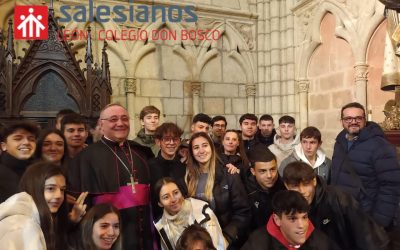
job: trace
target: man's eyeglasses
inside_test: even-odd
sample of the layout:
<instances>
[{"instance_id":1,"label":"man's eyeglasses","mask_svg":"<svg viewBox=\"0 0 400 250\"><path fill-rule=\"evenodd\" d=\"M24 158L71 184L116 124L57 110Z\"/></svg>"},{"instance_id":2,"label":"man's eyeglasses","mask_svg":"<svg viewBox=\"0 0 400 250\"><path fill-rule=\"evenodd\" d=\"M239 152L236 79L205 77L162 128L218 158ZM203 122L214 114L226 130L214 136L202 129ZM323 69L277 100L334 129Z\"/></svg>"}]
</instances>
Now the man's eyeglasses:
<instances>
[{"instance_id":1,"label":"man's eyeglasses","mask_svg":"<svg viewBox=\"0 0 400 250\"><path fill-rule=\"evenodd\" d=\"M362 122L363 120L364 122L365 117L363 116L359 116L355 117L343 117L342 120L343 121L347 123L351 123L353 120L357 122L358 123Z\"/></svg>"},{"instance_id":2,"label":"man's eyeglasses","mask_svg":"<svg viewBox=\"0 0 400 250\"><path fill-rule=\"evenodd\" d=\"M162 142L167 143L172 143L170 142L174 143L178 143L182 140L181 139L180 137L162 137L161 140Z\"/></svg>"},{"instance_id":3,"label":"man's eyeglasses","mask_svg":"<svg viewBox=\"0 0 400 250\"><path fill-rule=\"evenodd\" d=\"M213 127L221 128L225 128L226 126L222 124L214 124Z\"/></svg>"},{"instance_id":4,"label":"man's eyeglasses","mask_svg":"<svg viewBox=\"0 0 400 250\"><path fill-rule=\"evenodd\" d=\"M129 122L129 116L119 116L121 117L116 116L112 116L108 118L103 118L100 120L105 120L111 122L111 123L115 123L119 121L120 119L123 122Z\"/></svg>"}]
</instances>

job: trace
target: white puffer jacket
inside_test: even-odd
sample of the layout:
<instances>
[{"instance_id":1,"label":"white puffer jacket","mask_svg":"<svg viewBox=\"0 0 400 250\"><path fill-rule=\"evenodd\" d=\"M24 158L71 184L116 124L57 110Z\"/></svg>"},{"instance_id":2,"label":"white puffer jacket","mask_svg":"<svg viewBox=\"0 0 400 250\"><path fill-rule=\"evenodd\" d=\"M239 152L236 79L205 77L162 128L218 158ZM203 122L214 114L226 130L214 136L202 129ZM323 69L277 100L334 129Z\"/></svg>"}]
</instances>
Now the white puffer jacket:
<instances>
[{"instance_id":1,"label":"white puffer jacket","mask_svg":"<svg viewBox=\"0 0 400 250\"><path fill-rule=\"evenodd\" d=\"M192 198L188 198L184 201L190 203L189 206L191 210L186 218L187 220L183 222L179 225L174 226L176 230L174 229L175 233L170 229L172 226L171 224L170 226L171 220L167 219L166 212L165 210L162 218L155 224L156 228L159 232L162 240L161 239L162 250L168 250L167 243L171 244L172 248L175 249L175 245L180 235L175 235L176 231L183 232L186 226L191 225L197 223L207 230L210 235L212 239L213 243L217 250L225 250L227 247L227 243L224 237L220 226L217 218L206 202L196 199Z\"/></svg>"},{"instance_id":2,"label":"white puffer jacket","mask_svg":"<svg viewBox=\"0 0 400 250\"><path fill-rule=\"evenodd\" d=\"M0 204L0 249L9 250L46 250L46 243L40 225L39 213L35 204L32 198L29 194L24 192L13 195L4 202Z\"/></svg>"}]
</instances>

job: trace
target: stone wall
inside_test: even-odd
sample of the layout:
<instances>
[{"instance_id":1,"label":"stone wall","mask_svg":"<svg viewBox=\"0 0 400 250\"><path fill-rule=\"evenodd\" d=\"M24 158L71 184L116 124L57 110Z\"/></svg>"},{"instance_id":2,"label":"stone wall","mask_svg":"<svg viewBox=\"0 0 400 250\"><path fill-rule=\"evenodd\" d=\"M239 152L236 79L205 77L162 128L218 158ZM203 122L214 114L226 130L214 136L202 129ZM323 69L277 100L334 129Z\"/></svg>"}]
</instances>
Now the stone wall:
<instances>
[{"instance_id":1,"label":"stone wall","mask_svg":"<svg viewBox=\"0 0 400 250\"><path fill-rule=\"evenodd\" d=\"M173 121L188 131L193 113L204 112L212 116L220 114L225 114L230 125L236 129L239 116L248 111L248 100L245 86L254 84L256 80L256 57L255 34L256 28L255 15L248 11L250 6L246 1L185 1L185 3L194 2L199 19L195 28L186 23L157 23L136 24L142 29L150 31L162 29L179 32L184 29L197 28L218 29L222 36L218 41L192 41L176 39L164 40L135 41L111 43L111 53L109 57L113 79L113 100L126 104L131 115L133 124L131 131L131 137L139 128L138 114L145 105L154 105L162 111L162 121ZM131 77L135 79L135 91L130 102L126 95L125 86L125 79ZM193 83L199 83L199 89L193 90ZM168 5L175 3L170 1L158 1ZM108 24L110 29L115 28L117 24ZM147 4L148 0L134 3ZM193 97L194 93L198 96L198 101ZM84 53L78 50L82 59Z\"/></svg>"},{"instance_id":2,"label":"stone wall","mask_svg":"<svg viewBox=\"0 0 400 250\"><path fill-rule=\"evenodd\" d=\"M226 115L231 128L238 128L238 117L242 114L248 112L255 112L255 101L257 77L257 13L256 2L247 0L169 1L162 0L158 1L134 1L135 6L159 4L167 6L174 4L182 6L188 4L194 5L199 19L197 23L162 23L159 18L156 22L146 23L115 23L111 21L104 23L80 23L72 22L63 24L66 30L84 30L91 25L92 35L102 29L109 30L118 30L130 28L145 30L164 30L180 32L184 29L214 29L220 32L222 38L212 41L187 40L175 39L164 40L154 39L131 41L108 41L108 50L113 92L112 101L121 103L128 108L132 120L131 137L139 128L138 114L143 107L150 104L158 107L162 112L162 121L169 121L176 122L188 132L193 113L204 112L212 116L222 114ZM83 59L85 54L85 40L73 41L73 47L78 59ZM93 35L93 52L95 60L99 63L103 41L98 41L97 37ZM6 28L6 20L12 17L13 4L2 5L0 13L6 13L1 27ZM78 5L82 1L72 0L54 2L56 16L61 4ZM129 5L127 1L95 1L96 5L105 4L110 5ZM15 47L19 54L23 53L20 44ZM28 4L23 0L18 0L18 4ZM40 1L29 1L30 4L40 3Z\"/></svg>"},{"instance_id":3,"label":"stone wall","mask_svg":"<svg viewBox=\"0 0 400 250\"><path fill-rule=\"evenodd\" d=\"M296 16L296 40L297 44L296 53L296 79L302 91L299 102L300 106L300 118L303 127L307 125L313 125L321 129L324 143L323 147L331 156L336 135L342 128L340 120L340 108L348 102L357 101L372 111L372 120L381 122L380 110L387 99L388 94L380 90L380 79L382 71L385 30L383 11L384 7L379 1L375 0L358 1L354 0L343 1L331 0L318 1L314 0L302 0L293 9Z\"/></svg>"},{"instance_id":4,"label":"stone wall","mask_svg":"<svg viewBox=\"0 0 400 250\"><path fill-rule=\"evenodd\" d=\"M321 23L321 37L322 43L315 51L311 59L308 71L308 75L310 80L309 97L309 125L319 128L323 133L323 146L330 155L333 149L334 139L341 128L340 117L340 109L343 104L350 102L355 99L352 89L354 82L354 58L350 47L348 43L342 39L335 37L334 32L336 22L335 17L331 14L327 12Z\"/></svg>"},{"instance_id":5,"label":"stone wall","mask_svg":"<svg viewBox=\"0 0 400 250\"><path fill-rule=\"evenodd\" d=\"M382 117L380 111L390 94L379 92L381 67L383 58L382 45L384 30L383 5L376 0L300 0L188 0L182 1L152 0L135 0L135 7L139 4L150 5L154 4L173 5L193 4L199 17L198 23L121 23L64 23L67 29L84 29L90 25L93 32L102 29L115 29L132 28L144 30L167 30L179 32L189 28L211 28L220 31L222 35L218 41L149 40L145 41L109 41L108 49L113 91L112 100L126 106L131 114L132 124L131 137L139 128L138 114L143 106L153 104L162 110L162 121L174 121L188 132L192 114L202 111L210 115L225 114L230 128L237 128L239 115L251 111L259 115L270 112L276 120L283 114L295 115L299 129L309 125L314 125L322 129L325 149L330 150L336 134L340 129L339 115L340 107L347 102L357 100L371 108L374 120L381 121ZM0 28L7 29L7 20L12 17L14 4L40 4L41 1L16 0L0 2ZM85 51L85 41L73 41L78 60L83 59ZM93 52L95 60L99 60L103 41L97 41L94 37ZM78 5L82 1L74 0L63 0L54 2L56 14L61 4ZM98 0L94 4L130 4L125 1ZM23 54L22 48L27 47L27 42L18 42L15 48L19 56Z\"/></svg>"}]
</instances>

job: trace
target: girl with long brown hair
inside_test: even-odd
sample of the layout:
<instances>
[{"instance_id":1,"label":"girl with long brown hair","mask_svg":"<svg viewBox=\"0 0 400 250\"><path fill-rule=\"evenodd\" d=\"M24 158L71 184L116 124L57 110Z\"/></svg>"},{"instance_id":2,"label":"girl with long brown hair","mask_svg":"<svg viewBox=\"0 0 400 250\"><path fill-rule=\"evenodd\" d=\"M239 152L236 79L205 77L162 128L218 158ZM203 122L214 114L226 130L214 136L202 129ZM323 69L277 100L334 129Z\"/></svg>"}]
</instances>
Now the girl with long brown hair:
<instances>
[{"instance_id":1,"label":"girl with long brown hair","mask_svg":"<svg viewBox=\"0 0 400 250\"><path fill-rule=\"evenodd\" d=\"M82 204L87 194L88 193L82 193L77 200L72 210L69 214L65 197L66 183L65 177L60 167L52 163L46 162L39 162L30 166L25 172L20 181L20 188L21 192L12 196L0 205L0 249L14 249L19 250L32 249L63 250L67 248L67 235L68 219L77 224L85 213L86 205Z\"/></svg>"}]
</instances>

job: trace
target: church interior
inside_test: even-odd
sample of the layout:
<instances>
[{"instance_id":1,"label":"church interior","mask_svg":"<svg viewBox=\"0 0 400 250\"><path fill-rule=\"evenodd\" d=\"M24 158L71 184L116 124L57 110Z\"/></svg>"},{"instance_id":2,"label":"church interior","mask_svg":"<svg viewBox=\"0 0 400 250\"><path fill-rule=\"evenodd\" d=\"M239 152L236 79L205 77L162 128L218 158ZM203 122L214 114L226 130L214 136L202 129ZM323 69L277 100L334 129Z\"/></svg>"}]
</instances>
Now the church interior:
<instances>
[{"instance_id":1,"label":"church interior","mask_svg":"<svg viewBox=\"0 0 400 250\"><path fill-rule=\"evenodd\" d=\"M196 22L163 20L160 13L154 13L154 18L144 22L138 20L118 22L111 18L107 21L75 15L81 9L73 7L83 4L78 0L2 0L0 6L0 120L6 121L23 117L36 120L44 124L52 123L58 110L65 108L70 108L95 121L103 105L116 101L128 109L131 121L130 137L134 137L140 128L139 113L144 106L153 105L161 110L161 122L168 121L176 123L188 133L193 115L202 112L211 116L224 115L227 119L229 128L239 128L238 119L243 113L271 114L276 121L285 113L295 117L297 130L313 125L322 131L323 147L331 156L336 135L342 128L340 122L340 108L348 102L357 101L364 105L368 112L368 119L382 124L388 130L400 129L397 94L400 90L399 64L400 48L400 33L399 16L396 10L385 7L384 0L148 0L90 0L96 10L99 6L121 6L137 11L142 6L191 7L198 17ZM49 39L44 41L13 40L14 9L16 5L49 5ZM181 36L166 38L150 36L140 39L123 39L122 35L126 30L150 33L157 31L168 31L172 34L180 34L188 30L211 30L218 34L217 39L203 39L199 36L188 39ZM60 21L67 5L72 14L83 19ZM118 14L112 11L111 17Z\"/></svg>"}]
</instances>

